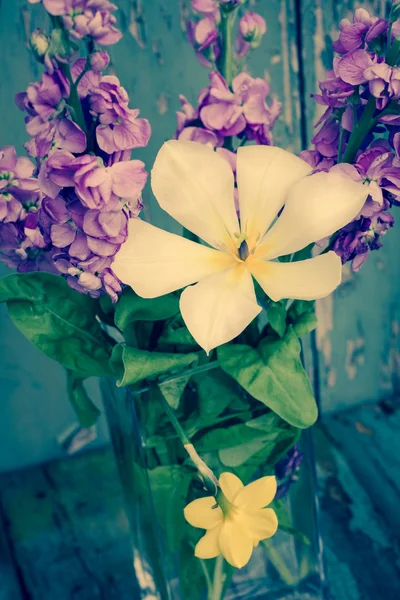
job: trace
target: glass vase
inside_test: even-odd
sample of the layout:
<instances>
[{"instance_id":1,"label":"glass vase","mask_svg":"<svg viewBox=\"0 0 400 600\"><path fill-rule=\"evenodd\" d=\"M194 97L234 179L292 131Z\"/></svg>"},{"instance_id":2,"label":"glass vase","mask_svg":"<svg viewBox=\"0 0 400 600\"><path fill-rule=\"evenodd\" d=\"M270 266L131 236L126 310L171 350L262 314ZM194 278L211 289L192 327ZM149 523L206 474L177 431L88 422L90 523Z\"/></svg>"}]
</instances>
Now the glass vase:
<instances>
[{"instance_id":1,"label":"glass vase","mask_svg":"<svg viewBox=\"0 0 400 600\"><path fill-rule=\"evenodd\" d=\"M276 416L237 386L226 380L227 376L214 364L201 373L195 369L170 379L159 386L154 385L134 388L119 388L112 378L103 379L101 386L105 411L122 487L131 533L133 566L138 590L132 590L132 599L153 600L319 600L324 598L324 576L316 490L315 466L310 432L303 432L293 449L292 431L288 428L287 439L274 430L258 429ZM194 556L194 546L205 531L191 527L184 519L183 510L189 501L206 494L199 478L171 425L160 401L160 394L175 406L181 422L200 455L218 476L225 471L235 472L245 484L258 477L276 473L278 480L278 493L271 507L276 510L280 525L277 533L270 539L260 542L248 564L243 569L233 569L223 558L200 560ZM213 398L216 382L228 383L233 395L220 415L213 414ZM243 408L252 426L242 430ZM178 390L179 405L175 404ZM210 413L208 421L204 411Z\"/></svg>"}]
</instances>

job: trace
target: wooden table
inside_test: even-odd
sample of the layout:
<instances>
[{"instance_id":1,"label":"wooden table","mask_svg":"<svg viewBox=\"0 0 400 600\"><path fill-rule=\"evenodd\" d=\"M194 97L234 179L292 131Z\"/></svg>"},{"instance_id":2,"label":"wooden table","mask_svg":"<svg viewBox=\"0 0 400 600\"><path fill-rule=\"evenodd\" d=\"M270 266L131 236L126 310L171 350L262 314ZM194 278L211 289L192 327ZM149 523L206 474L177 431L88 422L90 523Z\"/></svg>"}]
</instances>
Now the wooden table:
<instances>
[{"instance_id":1,"label":"wooden table","mask_svg":"<svg viewBox=\"0 0 400 600\"><path fill-rule=\"evenodd\" d=\"M30 469L0 476L0 499L3 527L0 531L0 600L134 600L134 585L130 560L128 525L124 514L122 496L110 448L104 448ZM400 411L394 402L361 407L326 418L315 430L323 531L329 591L332 600L397 600L400 596L400 555L399 546L400 520Z\"/></svg>"}]
</instances>

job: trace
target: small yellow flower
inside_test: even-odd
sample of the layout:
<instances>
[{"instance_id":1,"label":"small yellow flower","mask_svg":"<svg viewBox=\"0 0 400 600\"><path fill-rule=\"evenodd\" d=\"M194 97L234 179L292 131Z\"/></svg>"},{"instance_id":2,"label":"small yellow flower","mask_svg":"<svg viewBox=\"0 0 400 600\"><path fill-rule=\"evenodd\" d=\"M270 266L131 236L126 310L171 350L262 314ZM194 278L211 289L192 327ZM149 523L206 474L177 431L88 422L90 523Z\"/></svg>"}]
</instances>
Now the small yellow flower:
<instances>
[{"instance_id":1,"label":"small yellow flower","mask_svg":"<svg viewBox=\"0 0 400 600\"><path fill-rule=\"evenodd\" d=\"M277 489L276 478L272 476L265 476L245 486L237 476L226 471L220 476L219 481L221 489L217 494L217 500L210 496L194 500L184 509L184 515L189 524L195 527L206 529L206 533L197 544L195 550L195 556L202 559L214 558L221 554L234 567L241 568L247 564L251 557L253 549L261 540L271 537L276 533L278 525L277 517L273 509L265 507L273 500Z\"/></svg>"}]
</instances>

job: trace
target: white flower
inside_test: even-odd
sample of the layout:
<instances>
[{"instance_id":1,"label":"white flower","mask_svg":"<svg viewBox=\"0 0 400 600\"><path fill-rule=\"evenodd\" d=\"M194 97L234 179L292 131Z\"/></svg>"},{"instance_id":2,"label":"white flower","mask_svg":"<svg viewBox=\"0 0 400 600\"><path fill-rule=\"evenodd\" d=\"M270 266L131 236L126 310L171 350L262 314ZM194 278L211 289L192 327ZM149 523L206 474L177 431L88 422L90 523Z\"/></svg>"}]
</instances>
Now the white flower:
<instances>
[{"instance_id":1,"label":"white flower","mask_svg":"<svg viewBox=\"0 0 400 600\"><path fill-rule=\"evenodd\" d=\"M364 204L369 190L361 184L336 173L318 173L310 176L311 167L301 159L277 147L253 146L239 148L237 159L237 178L240 213L240 224L234 206L234 178L229 164L210 148L199 143L186 141L167 141L159 152L152 171L152 189L161 207L187 229L206 242L210 247L193 242L155 227L138 219L130 220L128 238L117 255L112 267L116 275L142 297L154 298L185 287L180 299L180 309L187 327L200 346L207 352L239 335L261 310L256 298L252 276L274 302L284 298L311 300L329 295L341 283L341 259L332 252L300 262L272 262L279 256L291 254L322 238L329 236L352 220ZM273 223L283 205L284 209L277 222Z\"/></svg>"}]
</instances>

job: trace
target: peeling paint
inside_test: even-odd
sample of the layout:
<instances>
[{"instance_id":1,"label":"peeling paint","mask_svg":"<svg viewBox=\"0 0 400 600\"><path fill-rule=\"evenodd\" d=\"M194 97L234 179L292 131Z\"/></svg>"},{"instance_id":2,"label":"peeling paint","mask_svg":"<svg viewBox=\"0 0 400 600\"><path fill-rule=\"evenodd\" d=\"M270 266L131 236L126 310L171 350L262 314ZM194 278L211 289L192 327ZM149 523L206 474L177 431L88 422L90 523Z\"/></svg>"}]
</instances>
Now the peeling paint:
<instances>
[{"instance_id":1,"label":"peeling paint","mask_svg":"<svg viewBox=\"0 0 400 600\"><path fill-rule=\"evenodd\" d=\"M279 16L279 22L281 26L281 46L283 66L283 96L285 100L283 107L283 118L291 134L293 129L292 116L292 102L291 87L290 74L289 55L287 10L286 3L282 2L281 10Z\"/></svg>"},{"instance_id":2,"label":"peeling paint","mask_svg":"<svg viewBox=\"0 0 400 600\"><path fill-rule=\"evenodd\" d=\"M392 318L391 325L391 333L389 342L386 348L384 357L381 363L381 367L380 371L381 375L381 388L392 394L398 393L400 386L400 325L397 319Z\"/></svg>"},{"instance_id":3,"label":"peeling paint","mask_svg":"<svg viewBox=\"0 0 400 600\"><path fill-rule=\"evenodd\" d=\"M313 36L314 48L314 74L317 81L324 80L326 70L323 63L322 55L326 48L323 21L323 10L321 4L321 0L317 0L315 10L315 31ZM316 121L321 117L326 107L321 106L316 103L314 103L315 110L314 117Z\"/></svg>"},{"instance_id":4,"label":"peeling paint","mask_svg":"<svg viewBox=\"0 0 400 600\"><path fill-rule=\"evenodd\" d=\"M168 96L166 94L160 93L157 98L157 105L158 111L160 115L164 115L168 110L168 104L169 104L168 100Z\"/></svg>"},{"instance_id":5,"label":"peeling paint","mask_svg":"<svg viewBox=\"0 0 400 600\"><path fill-rule=\"evenodd\" d=\"M316 304L316 314L318 322L316 333L316 340L317 348L323 357L322 370L325 374L325 381L329 388L335 387L336 381L336 371L332 364L332 343L330 338L330 334L333 329L333 314L334 304L333 295L317 301Z\"/></svg>"},{"instance_id":6,"label":"peeling paint","mask_svg":"<svg viewBox=\"0 0 400 600\"><path fill-rule=\"evenodd\" d=\"M346 343L347 351L346 349L345 367L348 377L351 380L355 379L359 367L364 365L365 361L365 348L366 344L363 336L359 336L356 338L347 340L347 345Z\"/></svg>"},{"instance_id":7,"label":"peeling paint","mask_svg":"<svg viewBox=\"0 0 400 600\"><path fill-rule=\"evenodd\" d=\"M162 43L160 39L158 38L154 38L152 42L152 50L158 63L160 66L164 64L164 58L162 54Z\"/></svg>"},{"instance_id":8,"label":"peeling paint","mask_svg":"<svg viewBox=\"0 0 400 600\"><path fill-rule=\"evenodd\" d=\"M146 47L146 35L144 19L143 14L143 9L142 0L131 0L129 22L128 29L133 38L135 39L139 47L143 49Z\"/></svg>"},{"instance_id":9,"label":"peeling paint","mask_svg":"<svg viewBox=\"0 0 400 600\"><path fill-rule=\"evenodd\" d=\"M189 19L190 14L189 5L189 0L180 0L179 3L179 8L180 26L182 31L186 33L187 27L187 23Z\"/></svg>"},{"instance_id":10,"label":"peeling paint","mask_svg":"<svg viewBox=\"0 0 400 600\"><path fill-rule=\"evenodd\" d=\"M23 25L24 37L24 41L25 45L29 47L29 41L31 33L31 12L25 7L24 6L21 10L21 14Z\"/></svg>"},{"instance_id":11,"label":"peeling paint","mask_svg":"<svg viewBox=\"0 0 400 600\"><path fill-rule=\"evenodd\" d=\"M359 433L366 435L372 436L373 434L373 433L372 429L365 427L360 421L356 421L355 423L355 427Z\"/></svg>"}]
</instances>

